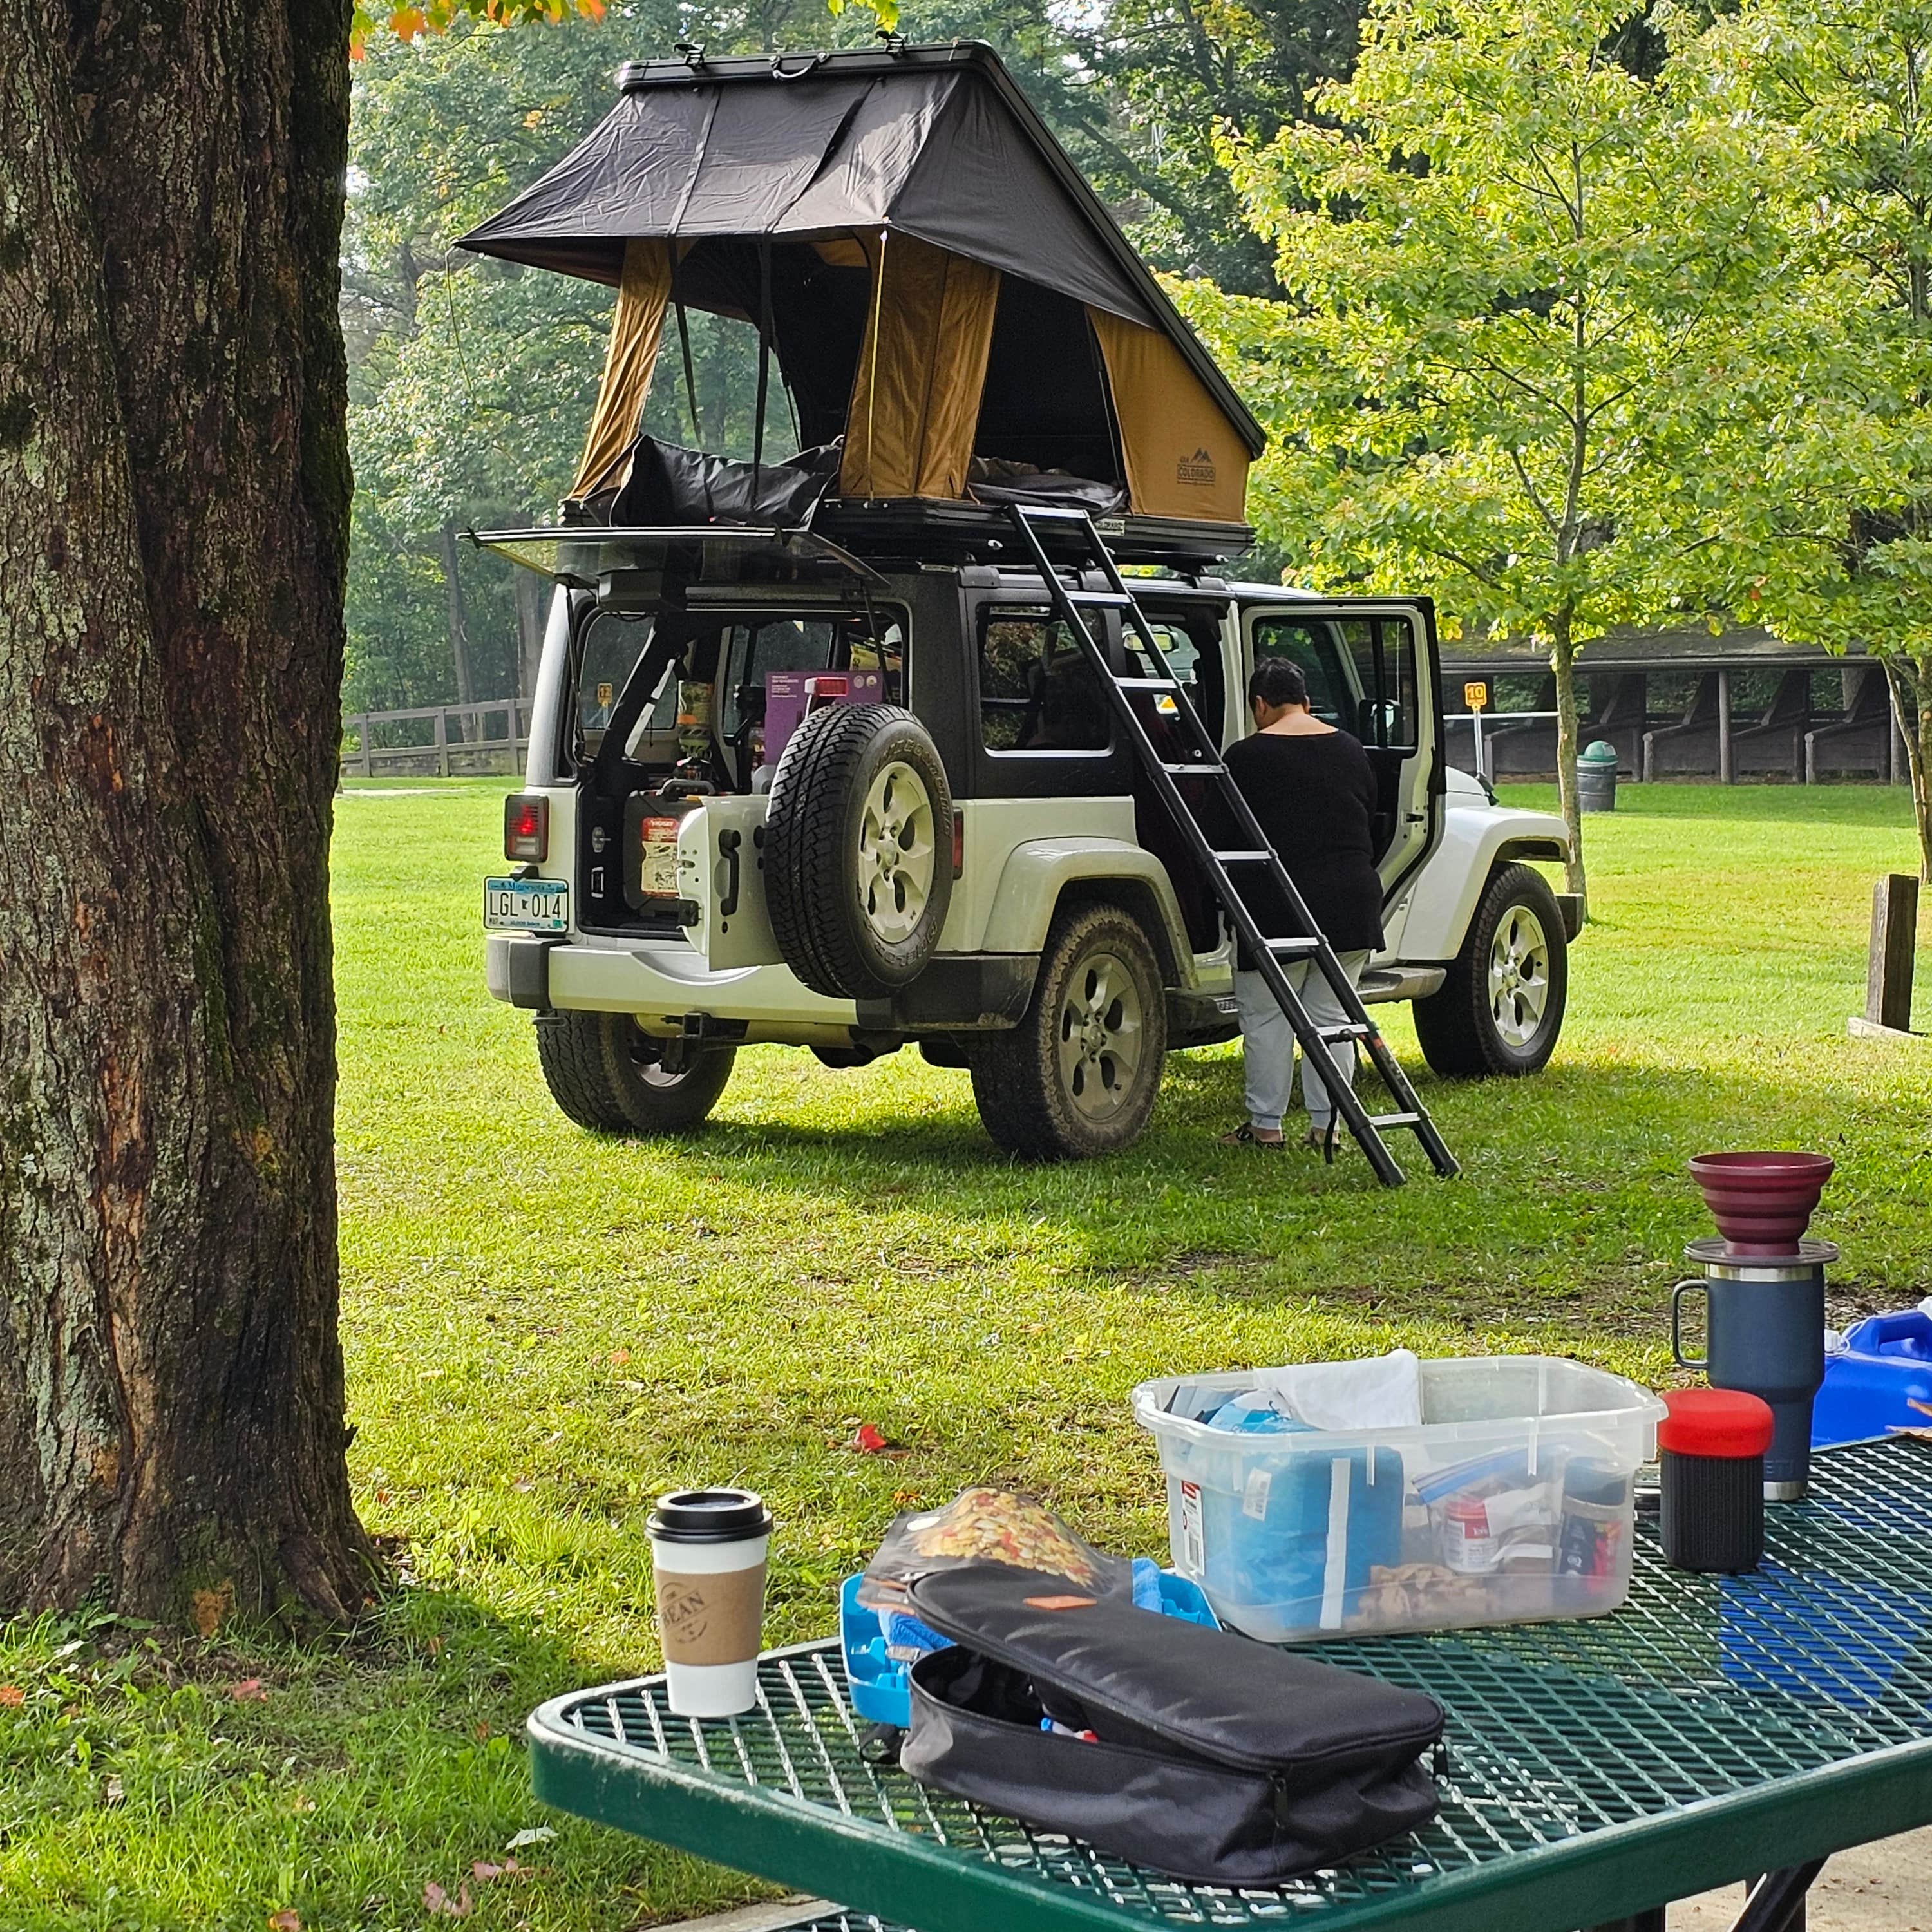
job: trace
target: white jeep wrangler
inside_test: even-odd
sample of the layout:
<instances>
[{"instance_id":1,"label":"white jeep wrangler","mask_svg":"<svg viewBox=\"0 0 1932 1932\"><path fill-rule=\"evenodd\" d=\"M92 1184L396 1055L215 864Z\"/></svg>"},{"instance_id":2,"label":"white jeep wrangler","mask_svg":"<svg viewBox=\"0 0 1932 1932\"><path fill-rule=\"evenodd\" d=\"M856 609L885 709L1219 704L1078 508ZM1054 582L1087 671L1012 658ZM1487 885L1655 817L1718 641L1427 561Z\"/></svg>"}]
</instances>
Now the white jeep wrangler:
<instances>
[{"instance_id":1,"label":"white jeep wrangler","mask_svg":"<svg viewBox=\"0 0 1932 1932\"><path fill-rule=\"evenodd\" d=\"M932 1064L968 1069L983 1123L1000 1146L1031 1158L1084 1157L1126 1146L1147 1123L1168 1053L1237 1034L1226 923L1115 724L1090 664L1049 610L1040 578L992 562L857 557L827 541L761 532L590 532L537 559L507 540L500 546L556 576L524 790L506 801L506 875L485 884L488 986L495 997L533 1011L544 1076L565 1114L590 1129L655 1135L696 1126L719 1097L740 1044L790 1043L844 1067L914 1044ZM1377 775L1386 944L1363 981L1364 1000L1412 1000L1424 1054L1444 1075L1525 1075L1548 1060L1562 1024L1574 910L1526 861L1563 859L1567 834L1556 816L1507 808L1444 760L1433 613L1426 599L1320 598L1278 587L1176 574L1132 578L1131 587L1202 716L1227 740L1251 728L1242 694L1252 662L1277 654L1301 665L1317 714L1360 736ZM1124 676L1137 646L1108 610L1106 645ZM1154 736L1174 701L1149 689L1136 699Z\"/></svg>"}]
</instances>

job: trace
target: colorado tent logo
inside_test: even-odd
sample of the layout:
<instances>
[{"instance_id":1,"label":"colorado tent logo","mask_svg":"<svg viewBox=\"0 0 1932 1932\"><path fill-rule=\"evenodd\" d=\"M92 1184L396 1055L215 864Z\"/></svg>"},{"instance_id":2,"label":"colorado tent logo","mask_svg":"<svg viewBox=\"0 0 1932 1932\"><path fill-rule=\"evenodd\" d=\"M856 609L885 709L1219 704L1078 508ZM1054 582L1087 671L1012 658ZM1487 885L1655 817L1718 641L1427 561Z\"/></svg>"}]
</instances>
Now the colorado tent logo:
<instances>
[{"instance_id":1,"label":"colorado tent logo","mask_svg":"<svg viewBox=\"0 0 1932 1932\"><path fill-rule=\"evenodd\" d=\"M1216 465L1209 450L1198 447L1192 456L1180 458L1177 464L1176 477L1178 484L1213 488L1216 480Z\"/></svg>"}]
</instances>

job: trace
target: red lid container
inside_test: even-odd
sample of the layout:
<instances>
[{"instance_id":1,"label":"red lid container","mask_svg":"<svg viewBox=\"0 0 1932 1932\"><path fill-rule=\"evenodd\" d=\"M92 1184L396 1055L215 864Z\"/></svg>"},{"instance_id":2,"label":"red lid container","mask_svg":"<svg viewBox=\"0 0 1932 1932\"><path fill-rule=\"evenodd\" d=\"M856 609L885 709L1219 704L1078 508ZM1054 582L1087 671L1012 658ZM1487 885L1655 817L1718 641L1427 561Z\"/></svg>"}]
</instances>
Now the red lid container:
<instances>
[{"instance_id":1,"label":"red lid container","mask_svg":"<svg viewBox=\"0 0 1932 1932\"><path fill-rule=\"evenodd\" d=\"M1748 1392L1708 1388L1666 1390L1662 1396L1669 1414L1658 1427L1659 1450L1683 1455L1722 1460L1739 1460L1763 1455L1771 1445L1774 1416L1768 1402Z\"/></svg>"}]
</instances>

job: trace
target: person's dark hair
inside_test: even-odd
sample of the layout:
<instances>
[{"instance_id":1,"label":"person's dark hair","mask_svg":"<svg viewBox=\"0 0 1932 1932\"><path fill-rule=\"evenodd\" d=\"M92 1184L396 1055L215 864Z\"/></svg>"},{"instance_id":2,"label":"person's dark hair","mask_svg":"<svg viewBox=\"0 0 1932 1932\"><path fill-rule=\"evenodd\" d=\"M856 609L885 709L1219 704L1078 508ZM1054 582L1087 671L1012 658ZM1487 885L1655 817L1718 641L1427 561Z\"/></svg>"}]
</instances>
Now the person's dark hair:
<instances>
[{"instance_id":1,"label":"person's dark hair","mask_svg":"<svg viewBox=\"0 0 1932 1932\"><path fill-rule=\"evenodd\" d=\"M1287 705L1304 706L1308 702L1306 680L1300 668L1287 658L1270 656L1258 659L1248 680L1247 693L1250 704L1258 700L1272 709Z\"/></svg>"}]
</instances>

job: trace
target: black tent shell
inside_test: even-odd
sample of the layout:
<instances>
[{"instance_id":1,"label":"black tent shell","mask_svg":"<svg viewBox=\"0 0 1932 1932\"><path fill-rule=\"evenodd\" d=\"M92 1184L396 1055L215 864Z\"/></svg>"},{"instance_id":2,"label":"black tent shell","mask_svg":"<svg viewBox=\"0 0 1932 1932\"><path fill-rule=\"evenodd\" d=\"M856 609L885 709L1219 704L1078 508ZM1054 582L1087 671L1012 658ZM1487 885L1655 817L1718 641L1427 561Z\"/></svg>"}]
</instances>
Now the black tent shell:
<instances>
[{"instance_id":1,"label":"black tent shell","mask_svg":"<svg viewBox=\"0 0 1932 1932\"><path fill-rule=\"evenodd\" d=\"M748 307L724 265L706 285L705 242L830 242L859 232L899 232L1165 335L1180 350L1254 458L1264 448L1264 433L989 47L961 43L827 53L632 62L620 70L618 105L574 151L459 244L472 251L614 285L620 280L627 241L656 238L696 245L678 272L678 298L734 314Z\"/></svg>"}]
</instances>

